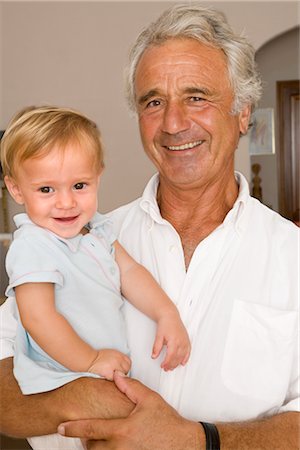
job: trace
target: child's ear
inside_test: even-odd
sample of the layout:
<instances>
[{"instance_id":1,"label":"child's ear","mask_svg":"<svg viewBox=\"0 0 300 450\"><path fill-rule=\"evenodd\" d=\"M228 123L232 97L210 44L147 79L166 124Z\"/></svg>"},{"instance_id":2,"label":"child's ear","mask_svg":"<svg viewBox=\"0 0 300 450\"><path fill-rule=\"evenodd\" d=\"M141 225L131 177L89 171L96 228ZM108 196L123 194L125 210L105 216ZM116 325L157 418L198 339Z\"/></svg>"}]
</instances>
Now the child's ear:
<instances>
[{"instance_id":1,"label":"child's ear","mask_svg":"<svg viewBox=\"0 0 300 450\"><path fill-rule=\"evenodd\" d=\"M23 196L18 184L17 183L14 179L8 176L5 176L4 179L5 184L9 192L13 198L16 202L17 203L21 205L25 203L24 202Z\"/></svg>"}]
</instances>

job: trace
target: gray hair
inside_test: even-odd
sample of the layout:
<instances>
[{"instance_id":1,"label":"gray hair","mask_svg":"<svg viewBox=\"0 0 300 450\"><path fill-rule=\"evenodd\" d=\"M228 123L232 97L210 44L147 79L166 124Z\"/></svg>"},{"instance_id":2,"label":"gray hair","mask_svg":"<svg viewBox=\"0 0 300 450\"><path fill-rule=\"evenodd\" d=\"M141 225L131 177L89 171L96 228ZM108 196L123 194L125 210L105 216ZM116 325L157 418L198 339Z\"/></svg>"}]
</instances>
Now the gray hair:
<instances>
[{"instance_id":1,"label":"gray hair","mask_svg":"<svg viewBox=\"0 0 300 450\"><path fill-rule=\"evenodd\" d=\"M131 50L129 54L129 62L125 72L126 96L130 110L136 112L135 91L135 74L138 63L145 50L151 46L159 46L169 39L176 38L191 38L220 49L225 53L228 63L228 73L232 88L235 95L233 106L233 114L241 111L245 105L250 104L253 110L260 99L262 88L262 84L257 69L254 57L256 52L253 47L244 36L234 33L223 13L210 8L205 8L198 4L184 4L173 6L162 13L160 17L141 32Z\"/></svg>"}]
</instances>

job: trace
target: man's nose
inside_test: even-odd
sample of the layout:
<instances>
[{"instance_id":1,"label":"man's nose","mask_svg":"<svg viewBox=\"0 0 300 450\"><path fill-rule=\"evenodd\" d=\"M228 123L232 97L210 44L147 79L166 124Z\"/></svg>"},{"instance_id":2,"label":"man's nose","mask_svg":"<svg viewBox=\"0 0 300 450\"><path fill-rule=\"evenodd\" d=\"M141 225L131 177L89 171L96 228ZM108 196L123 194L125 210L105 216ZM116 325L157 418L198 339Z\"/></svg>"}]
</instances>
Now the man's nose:
<instances>
[{"instance_id":1,"label":"man's nose","mask_svg":"<svg viewBox=\"0 0 300 450\"><path fill-rule=\"evenodd\" d=\"M189 122L187 113L184 106L175 102L167 104L164 110L162 127L162 131L169 134L176 134L185 131L189 128Z\"/></svg>"},{"instance_id":2,"label":"man's nose","mask_svg":"<svg viewBox=\"0 0 300 450\"><path fill-rule=\"evenodd\" d=\"M73 208L76 204L73 192L71 191L64 191L57 194L56 203L56 207L60 209L68 209Z\"/></svg>"}]
</instances>

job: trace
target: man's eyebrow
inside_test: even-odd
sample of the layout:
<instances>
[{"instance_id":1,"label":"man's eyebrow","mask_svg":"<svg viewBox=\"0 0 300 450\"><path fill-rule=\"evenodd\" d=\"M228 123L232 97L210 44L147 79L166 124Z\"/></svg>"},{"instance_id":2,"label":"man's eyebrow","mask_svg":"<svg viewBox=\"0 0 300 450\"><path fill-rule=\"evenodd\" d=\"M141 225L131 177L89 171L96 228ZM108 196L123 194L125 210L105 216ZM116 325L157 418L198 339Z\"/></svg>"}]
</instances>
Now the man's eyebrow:
<instances>
[{"instance_id":1,"label":"man's eyebrow","mask_svg":"<svg viewBox=\"0 0 300 450\"><path fill-rule=\"evenodd\" d=\"M195 87L188 87L184 89L184 92L188 94L202 94L208 96L212 94L211 90L207 89L208 88L197 86L193 86Z\"/></svg>"},{"instance_id":2,"label":"man's eyebrow","mask_svg":"<svg viewBox=\"0 0 300 450\"><path fill-rule=\"evenodd\" d=\"M151 90L146 93L138 98L138 104L141 105L148 101L150 99L158 95L159 95L158 91L154 89L152 90Z\"/></svg>"},{"instance_id":3,"label":"man's eyebrow","mask_svg":"<svg viewBox=\"0 0 300 450\"><path fill-rule=\"evenodd\" d=\"M186 94L203 94L201 95L209 96L213 94L212 91L205 87L195 86L191 87L187 87L182 91ZM153 89L138 98L137 103L140 105L144 104L152 98L156 96L160 95L158 90L154 89Z\"/></svg>"}]
</instances>

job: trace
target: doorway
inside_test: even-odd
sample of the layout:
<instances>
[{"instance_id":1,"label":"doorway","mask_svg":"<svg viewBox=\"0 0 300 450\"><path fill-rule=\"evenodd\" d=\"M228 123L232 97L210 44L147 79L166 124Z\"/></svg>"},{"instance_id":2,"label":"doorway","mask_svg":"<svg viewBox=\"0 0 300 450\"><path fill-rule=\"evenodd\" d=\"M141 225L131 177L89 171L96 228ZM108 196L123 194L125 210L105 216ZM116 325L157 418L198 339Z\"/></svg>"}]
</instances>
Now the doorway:
<instances>
[{"instance_id":1,"label":"doorway","mask_svg":"<svg viewBox=\"0 0 300 450\"><path fill-rule=\"evenodd\" d=\"M299 92L300 80L291 80L287 81L277 81L277 102L279 141L278 162L279 198L279 212L285 217L295 222L299 222L300 218L299 192L300 186L299 182L300 172L299 168L300 164L300 159L299 155L300 151L299 131L300 115L300 97Z\"/></svg>"}]
</instances>

